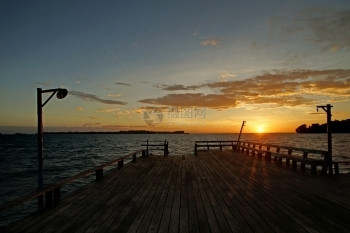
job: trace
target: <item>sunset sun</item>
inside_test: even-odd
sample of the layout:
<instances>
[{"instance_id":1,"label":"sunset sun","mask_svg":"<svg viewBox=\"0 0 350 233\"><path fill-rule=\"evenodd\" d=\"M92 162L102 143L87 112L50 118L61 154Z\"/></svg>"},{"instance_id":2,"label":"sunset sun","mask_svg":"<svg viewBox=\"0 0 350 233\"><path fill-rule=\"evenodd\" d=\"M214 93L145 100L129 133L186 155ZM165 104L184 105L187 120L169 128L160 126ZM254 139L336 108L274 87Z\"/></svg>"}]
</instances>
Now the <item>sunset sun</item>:
<instances>
[{"instance_id":1,"label":"sunset sun","mask_svg":"<svg viewBox=\"0 0 350 233\"><path fill-rule=\"evenodd\" d=\"M256 130L257 133L264 133L265 131L265 126L263 125L259 125Z\"/></svg>"}]
</instances>

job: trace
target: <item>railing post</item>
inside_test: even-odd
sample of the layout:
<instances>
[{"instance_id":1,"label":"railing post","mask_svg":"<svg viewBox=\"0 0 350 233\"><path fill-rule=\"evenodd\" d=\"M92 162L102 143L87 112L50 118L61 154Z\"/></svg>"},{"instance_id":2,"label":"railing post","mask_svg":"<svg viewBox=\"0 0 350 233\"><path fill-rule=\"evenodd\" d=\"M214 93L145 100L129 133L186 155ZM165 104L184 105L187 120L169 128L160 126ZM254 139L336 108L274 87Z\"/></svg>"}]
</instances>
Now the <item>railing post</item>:
<instances>
[{"instance_id":1,"label":"railing post","mask_svg":"<svg viewBox=\"0 0 350 233\"><path fill-rule=\"evenodd\" d=\"M103 176L103 168L101 168L95 171L96 177L96 181L102 180Z\"/></svg>"},{"instance_id":2,"label":"railing post","mask_svg":"<svg viewBox=\"0 0 350 233\"><path fill-rule=\"evenodd\" d=\"M167 140L166 145L166 153L168 157L169 154L169 142Z\"/></svg>"},{"instance_id":3,"label":"railing post","mask_svg":"<svg viewBox=\"0 0 350 233\"><path fill-rule=\"evenodd\" d=\"M166 140L164 140L164 147L163 151L164 149L163 153L165 157L168 155L168 151L167 144Z\"/></svg>"},{"instance_id":4,"label":"railing post","mask_svg":"<svg viewBox=\"0 0 350 233\"><path fill-rule=\"evenodd\" d=\"M278 145L276 148L276 153L280 153L280 147ZM275 154L274 160L277 161L277 156Z\"/></svg>"},{"instance_id":5,"label":"railing post","mask_svg":"<svg viewBox=\"0 0 350 233\"><path fill-rule=\"evenodd\" d=\"M265 153L265 158L269 161L271 161L271 154L270 147L268 144L266 154Z\"/></svg>"},{"instance_id":6,"label":"railing post","mask_svg":"<svg viewBox=\"0 0 350 233\"><path fill-rule=\"evenodd\" d=\"M53 202L55 202L52 204L57 205L58 205L60 201L60 186L59 186L55 188L54 189L54 195L53 200L54 198Z\"/></svg>"},{"instance_id":7,"label":"railing post","mask_svg":"<svg viewBox=\"0 0 350 233\"><path fill-rule=\"evenodd\" d=\"M38 211L41 212L43 210L44 206L44 197L45 196L42 195L38 196Z\"/></svg>"},{"instance_id":8,"label":"railing post","mask_svg":"<svg viewBox=\"0 0 350 233\"><path fill-rule=\"evenodd\" d=\"M262 157L262 151L261 153L262 147L261 143L259 146L258 156L261 157Z\"/></svg>"},{"instance_id":9,"label":"railing post","mask_svg":"<svg viewBox=\"0 0 350 233\"><path fill-rule=\"evenodd\" d=\"M307 158L308 154L307 150L306 152L305 150L303 153L303 158ZM303 162L301 162L301 168L304 169L305 169L305 163Z\"/></svg>"},{"instance_id":10,"label":"railing post","mask_svg":"<svg viewBox=\"0 0 350 233\"><path fill-rule=\"evenodd\" d=\"M335 175L339 175L339 166L338 162L333 162L335 171ZM332 169L333 169L333 168L332 167Z\"/></svg>"},{"instance_id":11,"label":"railing post","mask_svg":"<svg viewBox=\"0 0 350 233\"><path fill-rule=\"evenodd\" d=\"M118 161L118 169L124 168L123 167L124 163L124 159L120 159L122 160Z\"/></svg>"},{"instance_id":12,"label":"railing post","mask_svg":"<svg viewBox=\"0 0 350 233\"><path fill-rule=\"evenodd\" d=\"M135 152L133 155L133 160L131 161L136 162L137 158L137 156Z\"/></svg>"},{"instance_id":13,"label":"railing post","mask_svg":"<svg viewBox=\"0 0 350 233\"><path fill-rule=\"evenodd\" d=\"M324 160L322 168L322 172L323 174L327 174L327 169L328 171L327 167L328 169L328 157L329 153L327 151L324 155Z\"/></svg>"},{"instance_id":14,"label":"railing post","mask_svg":"<svg viewBox=\"0 0 350 233\"><path fill-rule=\"evenodd\" d=\"M51 209L53 205L53 199L52 190L48 191L45 193L45 208L47 209Z\"/></svg>"},{"instance_id":15,"label":"railing post","mask_svg":"<svg viewBox=\"0 0 350 233\"><path fill-rule=\"evenodd\" d=\"M286 160L286 164L289 165L290 165L290 157L287 157ZM292 154L292 149L288 149L288 155L291 156Z\"/></svg>"},{"instance_id":16,"label":"railing post","mask_svg":"<svg viewBox=\"0 0 350 233\"><path fill-rule=\"evenodd\" d=\"M197 155L197 144L195 142L195 146L194 155Z\"/></svg>"},{"instance_id":17,"label":"railing post","mask_svg":"<svg viewBox=\"0 0 350 233\"><path fill-rule=\"evenodd\" d=\"M146 152L146 156L150 155L149 154L149 142L147 138Z\"/></svg>"}]
</instances>

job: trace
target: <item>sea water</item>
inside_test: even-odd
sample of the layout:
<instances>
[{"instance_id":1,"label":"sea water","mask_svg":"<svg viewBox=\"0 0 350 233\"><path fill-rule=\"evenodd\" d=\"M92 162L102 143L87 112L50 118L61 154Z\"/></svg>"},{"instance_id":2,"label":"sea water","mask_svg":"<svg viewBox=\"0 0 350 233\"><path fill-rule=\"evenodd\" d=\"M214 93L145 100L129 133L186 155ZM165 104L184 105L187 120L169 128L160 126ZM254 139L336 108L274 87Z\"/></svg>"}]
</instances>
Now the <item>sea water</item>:
<instances>
[{"instance_id":1,"label":"sea water","mask_svg":"<svg viewBox=\"0 0 350 233\"><path fill-rule=\"evenodd\" d=\"M44 185L51 184L99 165L143 148L140 144L145 144L147 140L160 143L167 139L169 143L169 155L193 154L195 141L202 140L237 140L238 134L46 134L44 138L44 154L43 169ZM37 139L36 135L15 134L17 135L0 135L0 205L15 198L36 190L37 186ZM327 134L307 134L285 133L283 134L242 134L241 140L290 146L313 149L327 150ZM333 134L333 161L350 161L350 134ZM35 199L26 205L16 207L11 210L0 213L0 226L5 225L34 211L36 206ZM66 185L62 191L63 195L94 180L93 176ZM350 165L344 165L340 167L342 173L350 173ZM155 151L154 153L163 153Z\"/></svg>"}]
</instances>

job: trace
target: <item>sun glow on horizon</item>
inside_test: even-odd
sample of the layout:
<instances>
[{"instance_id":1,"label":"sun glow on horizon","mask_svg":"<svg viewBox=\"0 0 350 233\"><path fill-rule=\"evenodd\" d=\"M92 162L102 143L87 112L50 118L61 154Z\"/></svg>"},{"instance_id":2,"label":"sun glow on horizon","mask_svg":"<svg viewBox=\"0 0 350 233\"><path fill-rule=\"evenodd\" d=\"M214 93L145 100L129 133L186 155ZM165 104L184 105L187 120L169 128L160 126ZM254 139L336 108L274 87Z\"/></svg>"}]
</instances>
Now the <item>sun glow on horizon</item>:
<instances>
[{"instance_id":1,"label":"sun glow on horizon","mask_svg":"<svg viewBox=\"0 0 350 233\"><path fill-rule=\"evenodd\" d=\"M262 133L265 133L266 129L265 131L265 125L259 125L258 127L257 125L256 132L260 134Z\"/></svg>"}]
</instances>

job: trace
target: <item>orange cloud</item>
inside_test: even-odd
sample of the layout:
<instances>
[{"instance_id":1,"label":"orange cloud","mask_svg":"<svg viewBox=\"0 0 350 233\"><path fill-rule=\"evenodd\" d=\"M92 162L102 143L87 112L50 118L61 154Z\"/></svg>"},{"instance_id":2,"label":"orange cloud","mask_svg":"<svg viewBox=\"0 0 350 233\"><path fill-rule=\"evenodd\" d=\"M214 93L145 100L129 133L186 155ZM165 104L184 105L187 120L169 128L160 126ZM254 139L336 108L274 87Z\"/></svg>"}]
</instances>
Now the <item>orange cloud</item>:
<instances>
[{"instance_id":1,"label":"orange cloud","mask_svg":"<svg viewBox=\"0 0 350 233\"><path fill-rule=\"evenodd\" d=\"M200 43L201 45L206 46L215 46L219 45L220 41L219 39L215 38L211 39L202 40Z\"/></svg>"},{"instance_id":2,"label":"orange cloud","mask_svg":"<svg viewBox=\"0 0 350 233\"><path fill-rule=\"evenodd\" d=\"M227 81L226 82L218 81L195 86L173 85L160 85L159 88L170 91L197 90L196 93L172 94L157 98L143 99L138 102L150 104L169 106L193 106L206 107L216 109L224 109L236 107L239 103L240 105L249 104L268 104L273 107L286 106L293 106L313 104L320 98L327 98L332 97L335 101L339 96L338 100L350 99L350 70L295 70L291 71L276 71L272 73L266 73L243 80ZM212 91L214 94L206 94L198 92L203 87Z\"/></svg>"},{"instance_id":3,"label":"orange cloud","mask_svg":"<svg viewBox=\"0 0 350 233\"><path fill-rule=\"evenodd\" d=\"M109 113L114 112L120 110L119 108L107 108L103 109L99 109L97 112L105 113Z\"/></svg>"},{"instance_id":4,"label":"orange cloud","mask_svg":"<svg viewBox=\"0 0 350 233\"><path fill-rule=\"evenodd\" d=\"M184 94L170 94L163 97L158 98L154 99L145 99L138 101L143 103L159 105L176 106L190 106L207 107L215 109L223 109L236 106L237 102L233 95L211 94L206 95L201 93L188 93Z\"/></svg>"}]
</instances>

